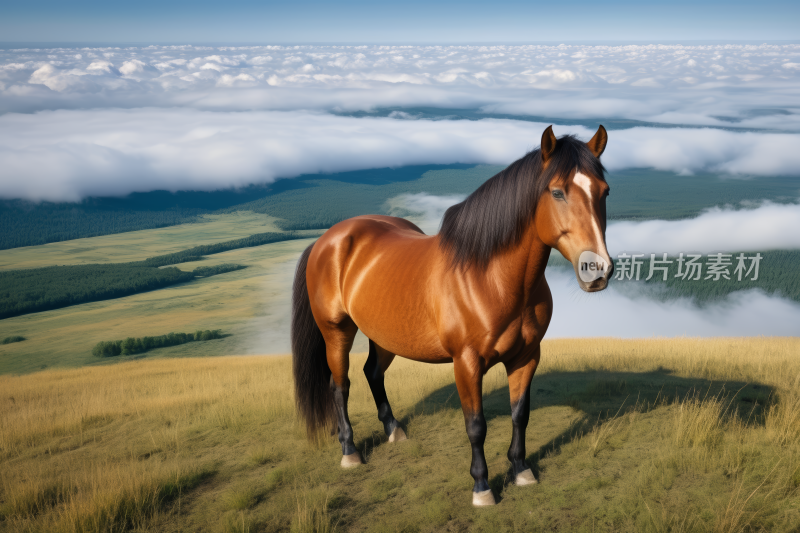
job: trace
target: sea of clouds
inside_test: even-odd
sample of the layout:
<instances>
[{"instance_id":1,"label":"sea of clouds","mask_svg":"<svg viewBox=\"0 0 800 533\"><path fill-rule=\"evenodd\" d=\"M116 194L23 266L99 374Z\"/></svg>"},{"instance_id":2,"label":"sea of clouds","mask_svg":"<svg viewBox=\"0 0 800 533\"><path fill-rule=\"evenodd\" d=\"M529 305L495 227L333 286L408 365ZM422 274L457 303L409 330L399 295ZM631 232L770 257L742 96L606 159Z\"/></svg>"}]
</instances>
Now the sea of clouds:
<instances>
[{"instance_id":1,"label":"sea of clouds","mask_svg":"<svg viewBox=\"0 0 800 533\"><path fill-rule=\"evenodd\" d=\"M800 79L800 44L765 44L753 45L502 46L269 46L223 47L173 46L86 48L16 49L0 50L0 111L32 112L40 109L156 106L219 110L270 110L309 109L361 111L383 106L475 107L491 112L570 118L613 117L677 124L748 127L800 131L800 93L796 90Z\"/></svg>"},{"instance_id":2,"label":"sea of clouds","mask_svg":"<svg viewBox=\"0 0 800 533\"><path fill-rule=\"evenodd\" d=\"M311 173L430 163L509 163L537 145L543 128L555 121L557 134L572 133L588 139L594 132L574 123L583 119L638 120L639 127L614 130L603 161L610 170L644 166L683 173L709 171L750 176L800 174L800 44L764 45L497 46L278 46L222 47L172 46L0 50L0 198L72 201L93 195L122 195L134 191L226 188ZM531 117L550 117L546 123L517 120L415 120L414 106L469 109ZM407 109L382 117L341 116L386 107Z\"/></svg>"}]
</instances>

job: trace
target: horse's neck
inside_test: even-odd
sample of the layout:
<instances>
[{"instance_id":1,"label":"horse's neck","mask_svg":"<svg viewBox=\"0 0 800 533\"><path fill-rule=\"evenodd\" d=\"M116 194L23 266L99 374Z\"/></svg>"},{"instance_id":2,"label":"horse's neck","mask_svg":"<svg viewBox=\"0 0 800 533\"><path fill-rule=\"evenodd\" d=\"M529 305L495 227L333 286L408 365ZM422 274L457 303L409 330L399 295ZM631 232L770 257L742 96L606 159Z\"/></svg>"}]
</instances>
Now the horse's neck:
<instances>
[{"instance_id":1,"label":"horse's neck","mask_svg":"<svg viewBox=\"0 0 800 533\"><path fill-rule=\"evenodd\" d=\"M490 263L484 274L499 281L496 285L499 291L510 298L525 297L541 283L550 254L551 248L540 240L534 224L531 222L518 243L498 254Z\"/></svg>"}]
</instances>

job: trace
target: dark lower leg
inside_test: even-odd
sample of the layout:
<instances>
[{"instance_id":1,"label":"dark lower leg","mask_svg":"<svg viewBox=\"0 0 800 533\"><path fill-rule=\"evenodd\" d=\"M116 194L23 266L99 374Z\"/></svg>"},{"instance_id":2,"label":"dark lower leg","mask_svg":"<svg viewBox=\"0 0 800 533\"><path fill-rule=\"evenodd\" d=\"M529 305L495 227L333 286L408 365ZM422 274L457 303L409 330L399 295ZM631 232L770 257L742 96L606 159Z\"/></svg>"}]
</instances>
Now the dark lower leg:
<instances>
[{"instance_id":1,"label":"dark lower leg","mask_svg":"<svg viewBox=\"0 0 800 533\"><path fill-rule=\"evenodd\" d=\"M342 449L343 455L350 455L356 452L356 448L354 444L352 427L348 417L347 406L349 395L349 379L345 379L341 385L337 384L331 379L331 382L337 414L338 428L338 436Z\"/></svg>"},{"instance_id":2,"label":"dark lower leg","mask_svg":"<svg viewBox=\"0 0 800 533\"><path fill-rule=\"evenodd\" d=\"M529 387L524 390L522 395L516 403L512 405L512 424L513 430L511 443L507 456L512 465L513 472L515 476L530 468L525 461L526 451L525 445L526 433L526 429L529 421L530 409L530 392Z\"/></svg>"},{"instance_id":3,"label":"dark lower leg","mask_svg":"<svg viewBox=\"0 0 800 533\"><path fill-rule=\"evenodd\" d=\"M369 341L369 355L364 368L364 372L375 401L378 412L378 418L383 424L386 435L390 435L399 424L393 415L385 390L383 369L379 363L378 351L374 342Z\"/></svg>"},{"instance_id":4,"label":"dark lower leg","mask_svg":"<svg viewBox=\"0 0 800 533\"><path fill-rule=\"evenodd\" d=\"M479 412L472 414L465 414L465 424L472 451L472 460L470 472L475 481L473 492L481 492L489 490L488 477L488 467L486 463L484 452L484 444L487 432L487 425L481 408Z\"/></svg>"}]
</instances>

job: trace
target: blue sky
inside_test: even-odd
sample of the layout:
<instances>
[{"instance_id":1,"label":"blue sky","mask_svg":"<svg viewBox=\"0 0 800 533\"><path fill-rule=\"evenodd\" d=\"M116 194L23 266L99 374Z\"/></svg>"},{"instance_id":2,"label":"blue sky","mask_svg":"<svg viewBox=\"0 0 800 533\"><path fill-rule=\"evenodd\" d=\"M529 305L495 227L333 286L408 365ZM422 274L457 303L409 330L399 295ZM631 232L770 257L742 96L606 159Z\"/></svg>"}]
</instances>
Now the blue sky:
<instances>
[{"instance_id":1,"label":"blue sky","mask_svg":"<svg viewBox=\"0 0 800 533\"><path fill-rule=\"evenodd\" d=\"M111 42L206 43L373 42L390 43L489 42L670 41L707 40L800 40L800 2L780 0L753 2L739 1L696 1L648 2L625 0L602 2L579 0L564 3L505 0L491 2L463 0L385 2L351 0L336 2L309 0L289 2L260 2L245 0L226 2L199 0L119 2L97 1L28 0L3 3L0 9L0 42Z\"/></svg>"}]
</instances>

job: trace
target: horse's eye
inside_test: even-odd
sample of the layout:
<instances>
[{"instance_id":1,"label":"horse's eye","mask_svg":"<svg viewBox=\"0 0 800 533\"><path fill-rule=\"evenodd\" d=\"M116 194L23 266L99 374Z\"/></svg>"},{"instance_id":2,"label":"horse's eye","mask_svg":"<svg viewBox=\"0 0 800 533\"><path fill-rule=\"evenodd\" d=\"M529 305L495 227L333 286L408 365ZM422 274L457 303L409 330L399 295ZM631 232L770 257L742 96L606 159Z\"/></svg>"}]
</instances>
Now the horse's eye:
<instances>
[{"instance_id":1,"label":"horse's eye","mask_svg":"<svg viewBox=\"0 0 800 533\"><path fill-rule=\"evenodd\" d=\"M564 199L564 195L563 191L556 189L552 191L552 193L553 197L557 199Z\"/></svg>"}]
</instances>

